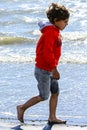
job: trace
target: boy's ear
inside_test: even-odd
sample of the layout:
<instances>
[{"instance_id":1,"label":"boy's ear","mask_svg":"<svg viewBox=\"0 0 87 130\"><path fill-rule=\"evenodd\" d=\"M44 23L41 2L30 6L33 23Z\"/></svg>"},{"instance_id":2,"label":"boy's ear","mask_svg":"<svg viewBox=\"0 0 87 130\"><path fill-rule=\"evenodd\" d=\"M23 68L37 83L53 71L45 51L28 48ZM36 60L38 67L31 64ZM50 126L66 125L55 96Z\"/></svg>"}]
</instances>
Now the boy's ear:
<instances>
[{"instance_id":1,"label":"boy's ear","mask_svg":"<svg viewBox=\"0 0 87 130\"><path fill-rule=\"evenodd\" d=\"M57 22L58 21L56 17L54 20L54 22Z\"/></svg>"}]
</instances>

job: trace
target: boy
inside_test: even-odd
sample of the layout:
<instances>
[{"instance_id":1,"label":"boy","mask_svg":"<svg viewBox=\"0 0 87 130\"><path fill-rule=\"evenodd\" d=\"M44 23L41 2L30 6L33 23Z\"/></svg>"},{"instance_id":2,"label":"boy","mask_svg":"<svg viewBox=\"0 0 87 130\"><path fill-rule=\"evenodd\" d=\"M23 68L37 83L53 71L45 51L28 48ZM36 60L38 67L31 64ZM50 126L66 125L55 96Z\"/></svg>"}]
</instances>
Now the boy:
<instances>
[{"instance_id":1,"label":"boy","mask_svg":"<svg viewBox=\"0 0 87 130\"><path fill-rule=\"evenodd\" d=\"M24 122L24 118L23 120L25 110L34 105L40 102L48 99L49 97L50 91L51 93L49 103L49 112L48 123L55 124L63 124L67 122L56 118L56 110L58 98L59 92L58 80L60 79L60 75L57 69L58 62L61 55L61 49L62 43L61 41L60 30L62 30L68 25L69 15L70 15L69 12L64 6L56 4L57 3L52 3L46 13L48 18L49 22L39 22L40 30L42 34L37 44L36 51L36 57L35 62L36 60L35 67L35 76L38 83L37 88L38 86L39 94L39 95L34 97L30 99L25 103L17 106L17 113L18 119L20 122Z\"/></svg>"}]
</instances>

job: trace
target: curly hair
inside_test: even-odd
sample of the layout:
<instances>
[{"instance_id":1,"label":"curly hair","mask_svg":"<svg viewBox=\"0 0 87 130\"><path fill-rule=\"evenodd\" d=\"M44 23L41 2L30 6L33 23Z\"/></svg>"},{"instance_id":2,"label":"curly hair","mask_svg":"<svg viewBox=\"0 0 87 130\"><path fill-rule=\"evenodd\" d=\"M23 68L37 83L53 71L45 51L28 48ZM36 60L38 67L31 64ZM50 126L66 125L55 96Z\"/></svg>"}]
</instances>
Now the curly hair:
<instances>
[{"instance_id":1,"label":"curly hair","mask_svg":"<svg viewBox=\"0 0 87 130\"><path fill-rule=\"evenodd\" d=\"M57 21L68 19L70 15L68 8L67 10L65 6L56 4L57 3L53 3L48 7L50 8L46 11L47 17L52 24L54 23L54 21L55 17Z\"/></svg>"}]
</instances>

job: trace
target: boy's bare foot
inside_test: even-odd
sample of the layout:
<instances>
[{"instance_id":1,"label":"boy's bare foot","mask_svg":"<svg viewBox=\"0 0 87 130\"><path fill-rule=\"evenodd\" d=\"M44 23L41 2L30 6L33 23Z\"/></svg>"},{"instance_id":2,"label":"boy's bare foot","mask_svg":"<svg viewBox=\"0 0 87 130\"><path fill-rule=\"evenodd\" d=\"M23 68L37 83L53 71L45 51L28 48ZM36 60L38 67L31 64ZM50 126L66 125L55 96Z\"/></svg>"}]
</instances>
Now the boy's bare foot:
<instances>
[{"instance_id":1,"label":"boy's bare foot","mask_svg":"<svg viewBox=\"0 0 87 130\"><path fill-rule=\"evenodd\" d=\"M60 120L61 119L56 119L54 120L48 120L48 124L66 124L66 121Z\"/></svg>"},{"instance_id":2,"label":"boy's bare foot","mask_svg":"<svg viewBox=\"0 0 87 130\"><path fill-rule=\"evenodd\" d=\"M22 105L18 105L20 106L17 106L17 117L20 122L24 123L23 114L24 116L24 111L22 107Z\"/></svg>"}]
</instances>

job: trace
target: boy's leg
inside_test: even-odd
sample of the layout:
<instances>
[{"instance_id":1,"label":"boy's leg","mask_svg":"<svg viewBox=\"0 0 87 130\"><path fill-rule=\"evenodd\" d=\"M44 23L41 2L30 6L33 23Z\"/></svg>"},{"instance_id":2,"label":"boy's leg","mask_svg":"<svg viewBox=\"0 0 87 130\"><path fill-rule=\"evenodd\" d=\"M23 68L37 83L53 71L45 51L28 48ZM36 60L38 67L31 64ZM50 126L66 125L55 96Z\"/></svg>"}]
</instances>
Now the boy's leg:
<instances>
[{"instance_id":1,"label":"boy's leg","mask_svg":"<svg viewBox=\"0 0 87 130\"><path fill-rule=\"evenodd\" d=\"M41 101L48 99L50 90L50 72L42 70L36 67L35 70L35 76L37 80L38 84L37 86L39 91L39 95L41 96L37 96L32 98L25 103L25 104L17 106L17 108L18 120L21 120L19 121L24 122L23 118L24 114L24 111L28 108L40 102Z\"/></svg>"},{"instance_id":2,"label":"boy's leg","mask_svg":"<svg viewBox=\"0 0 87 130\"><path fill-rule=\"evenodd\" d=\"M35 96L37 97L34 97L27 101L25 104L17 106L17 113L18 119L20 122L24 122L23 115L24 117L24 111L30 107L40 102L40 101L44 101L43 100L40 96Z\"/></svg>"},{"instance_id":3,"label":"boy's leg","mask_svg":"<svg viewBox=\"0 0 87 130\"><path fill-rule=\"evenodd\" d=\"M56 120L56 110L58 101L59 89L58 81L55 79L54 80L51 76L50 89L51 91L51 95L49 103L49 119L47 120Z\"/></svg>"},{"instance_id":4,"label":"boy's leg","mask_svg":"<svg viewBox=\"0 0 87 130\"><path fill-rule=\"evenodd\" d=\"M51 77L51 86L50 84L51 91L51 95L49 103L49 116L48 121L52 121L60 123L64 123L66 122L58 119L57 120L56 114L56 110L58 101L59 89L58 81L56 79L52 79Z\"/></svg>"},{"instance_id":5,"label":"boy's leg","mask_svg":"<svg viewBox=\"0 0 87 130\"><path fill-rule=\"evenodd\" d=\"M56 123L66 123L66 121L63 121L59 119L57 119L56 115L56 111L58 99L58 94L52 94L50 98L49 105L49 116L48 121L52 121Z\"/></svg>"},{"instance_id":6,"label":"boy's leg","mask_svg":"<svg viewBox=\"0 0 87 130\"><path fill-rule=\"evenodd\" d=\"M50 98L49 105L49 119L47 120L56 120L56 111L58 98L58 94L52 94Z\"/></svg>"}]
</instances>

